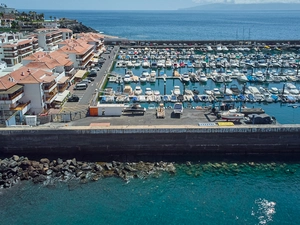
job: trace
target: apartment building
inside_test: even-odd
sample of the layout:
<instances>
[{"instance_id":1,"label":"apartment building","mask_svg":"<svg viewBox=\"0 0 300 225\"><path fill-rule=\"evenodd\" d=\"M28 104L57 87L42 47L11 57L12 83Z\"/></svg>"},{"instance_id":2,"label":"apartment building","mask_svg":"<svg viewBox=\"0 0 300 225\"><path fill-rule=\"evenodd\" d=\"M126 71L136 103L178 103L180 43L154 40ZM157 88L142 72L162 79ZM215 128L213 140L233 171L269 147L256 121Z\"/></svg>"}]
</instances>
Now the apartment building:
<instances>
[{"instance_id":1,"label":"apartment building","mask_svg":"<svg viewBox=\"0 0 300 225\"><path fill-rule=\"evenodd\" d=\"M40 62L31 62L26 66L24 66L19 69L8 74L0 78L0 124L8 126L21 124L25 114L39 114L52 107L56 104L54 100L58 97L59 91L59 85L68 79L65 76L64 71L59 73L59 69L55 66L48 63ZM69 92L64 89L64 95L66 98Z\"/></svg>"},{"instance_id":2,"label":"apartment building","mask_svg":"<svg viewBox=\"0 0 300 225\"><path fill-rule=\"evenodd\" d=\"M80 69L85 69L92 61L94 54L94 46L90 44L87 43L86 40L78 39L70 39L59 43L59 51L60 51L68 55L70 60L74 63L74 67Z\"/></svg>"},{"instance_id":3,"label":"apartment building","mask_svg":"<svg viewBox=\"0 0 300 225\"><path fill-rule=\"evenodd\" d=\"M53 51L58 49L58 43L59 43L64 40L69 39L72 37L73 33L70 29L53 29L41 28L43 29L39 29L35 30L35 35L38 40L38 45L46 51Z\"/></svg>"}]
</instances>

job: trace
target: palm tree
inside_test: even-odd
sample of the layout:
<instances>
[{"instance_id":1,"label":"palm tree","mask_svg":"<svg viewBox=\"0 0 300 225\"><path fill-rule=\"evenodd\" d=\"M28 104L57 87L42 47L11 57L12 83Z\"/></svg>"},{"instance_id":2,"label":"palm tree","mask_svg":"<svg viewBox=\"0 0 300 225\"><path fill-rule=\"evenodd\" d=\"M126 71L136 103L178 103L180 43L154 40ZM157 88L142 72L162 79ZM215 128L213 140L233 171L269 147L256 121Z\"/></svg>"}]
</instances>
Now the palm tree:
<instances>
[{"instance_id":1,"label":"palm tree","mask_svg":"<svg viewBox=\"0 0 300 225\"><path fill-rule=\"evenodd\" d=\"M50 20L52 21L52 16L50 16Z\"/></svg>"}]
</instances>

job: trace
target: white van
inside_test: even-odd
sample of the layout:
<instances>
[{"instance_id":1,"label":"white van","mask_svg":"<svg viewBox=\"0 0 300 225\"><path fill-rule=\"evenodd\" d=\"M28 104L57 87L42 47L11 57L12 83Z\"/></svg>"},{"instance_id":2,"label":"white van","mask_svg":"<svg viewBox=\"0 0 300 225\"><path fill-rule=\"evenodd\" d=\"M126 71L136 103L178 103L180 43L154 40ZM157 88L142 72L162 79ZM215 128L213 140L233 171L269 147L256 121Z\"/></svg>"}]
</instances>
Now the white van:
<instances>
[{"instance_id":1,"label":"white van","mask_svg":"<svg viewBox=\"0 0 300 225\"><path fill-rule=\"evenodd\" d=\"M77 83L74 88L76 90L86 90L87 86L87 84L85 83Z\"/></svg>"}]
</instances>

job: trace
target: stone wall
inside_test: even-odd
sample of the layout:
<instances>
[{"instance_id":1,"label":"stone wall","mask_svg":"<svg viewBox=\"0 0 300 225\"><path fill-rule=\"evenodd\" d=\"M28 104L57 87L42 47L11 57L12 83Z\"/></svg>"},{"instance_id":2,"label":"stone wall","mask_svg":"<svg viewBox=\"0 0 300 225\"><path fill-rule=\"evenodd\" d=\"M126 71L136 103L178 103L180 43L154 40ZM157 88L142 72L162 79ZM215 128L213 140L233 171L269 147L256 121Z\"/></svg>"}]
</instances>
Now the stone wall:
<instances>
[{"instance_id":1,"label":"stone wall","mask_svg":"<svg viewBox=\"0 0 300 225\"><path fill-rule=\"evenodd\" d=\"M182 155L224 155L228 154L239 155L251 154L258 155L291 155L300 153L300 126L296 125L284 126L280 125L276 126L260 126L216 127L203 128L197 127L165 127L161 126L151 127L119 127L99 128L99 129L87 127L67 127L55 129L26 128L24 129L4 129L0 130L0 154L6 154L11 155L15 154L24 155L53 156L66 156L66 157L82 155L83 156L89 155L106 156L125 158L137 156Z\"/></svg>"}]
</instances>

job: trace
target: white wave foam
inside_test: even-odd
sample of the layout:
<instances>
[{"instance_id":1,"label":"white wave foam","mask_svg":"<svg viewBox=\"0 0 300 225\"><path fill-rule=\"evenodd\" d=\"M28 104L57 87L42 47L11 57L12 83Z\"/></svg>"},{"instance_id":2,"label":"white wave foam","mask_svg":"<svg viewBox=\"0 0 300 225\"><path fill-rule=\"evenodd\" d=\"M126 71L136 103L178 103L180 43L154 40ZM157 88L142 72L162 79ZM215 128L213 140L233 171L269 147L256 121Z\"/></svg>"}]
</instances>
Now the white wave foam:
<instances>
[{"instance_id":1,"label":"white wave foam","mask_svg":"<svg viewBox=\"0 0 300 225\"><path fill-rule=\"evenodd\" d=\"M269 201L265 199L260 199L262 198L255 200L255 204L256 204L258 208L256 212L255 213L252 209L251 215L253 216L257 216L259 223L257 224L262 225L266 224L269 222L273 221L273 217L276 212L275 208L276 204L275 202Z\"/></svg>"}]
</instances>

